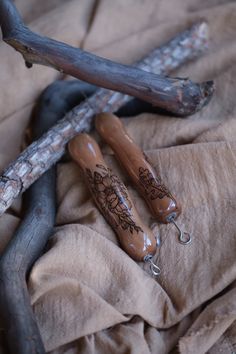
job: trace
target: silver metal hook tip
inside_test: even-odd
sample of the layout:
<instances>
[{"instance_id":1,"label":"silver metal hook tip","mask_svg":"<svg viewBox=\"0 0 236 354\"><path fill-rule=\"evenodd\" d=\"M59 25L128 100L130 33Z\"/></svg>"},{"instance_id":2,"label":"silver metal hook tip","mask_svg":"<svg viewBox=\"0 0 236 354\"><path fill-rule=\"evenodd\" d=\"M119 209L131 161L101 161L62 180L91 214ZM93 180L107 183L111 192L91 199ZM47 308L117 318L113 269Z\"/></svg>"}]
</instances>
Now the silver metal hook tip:
<instances>
[{"instance_id":1,"label":"silver metal hook tip","mask_svg":"<svg viewBox=\"0 0 236 354\"><path fill-rule=\"evenodd\" d=\"M149 261L150 263L150 269L153 275L156 276L160 275L161 271L159 267L150 259Z\"/></svg>"},{"instance_id":2,"label":"silver metal hook tip","mask_svg":"<svg viewBox=\"0 0 236 354\"><path fill-rule=\"evenodd\" d=\"M184 244L182 245L187 245L191 243L192 241L191 234L187 232L181 230L180 228L175 221L175 220L172 219L171 221L175 226L177 229L179 234L178 239L179 243Z\"/></svg>"}]
</instances>

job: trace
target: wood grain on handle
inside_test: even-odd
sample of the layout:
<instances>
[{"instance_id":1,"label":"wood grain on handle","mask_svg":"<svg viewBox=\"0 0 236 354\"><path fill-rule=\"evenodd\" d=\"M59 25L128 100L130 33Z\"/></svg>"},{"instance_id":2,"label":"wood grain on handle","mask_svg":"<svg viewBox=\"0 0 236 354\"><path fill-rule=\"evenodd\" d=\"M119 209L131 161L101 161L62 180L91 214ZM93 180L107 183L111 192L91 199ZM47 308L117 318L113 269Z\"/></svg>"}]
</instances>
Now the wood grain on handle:
<instances>
[{"instance_id":1,"label":"wood grain on handle","mask_svg":"<svg viewBox=\"0 0 236 354\"><path fill-rule=\"evenodd\" d=\"M171 218L176 219L181 212L181 208L179 204L162 181L161 178L147 160L147 158L141 149L133 141L126 131L120 119L114 115L109 113L101 113L96 118L96 128L98 132L104 140L113 150L116 156L127 172L135 184L140 193L145 200L152 212L152 213L159 222L166 223L170 222Z\"/></svg>"},{"instance_id":2,"label":"wood grain on handle","mask_svg":"<svg viewBox=\"0 0 236 354\"><path fill-rule=\"evenodd\" d=\"M69 142L69 151L72 157L79 165L82 169L85 176L85 180L98 207L107 221L116 233L123 249L136 261L143 261L155 254L157 246L155 238L151 231L141 220L132 202L127 189L117 176L108 168L103 158L99 147L95 140L88 135L80 133Z\"/></svg>"}]
</instances>

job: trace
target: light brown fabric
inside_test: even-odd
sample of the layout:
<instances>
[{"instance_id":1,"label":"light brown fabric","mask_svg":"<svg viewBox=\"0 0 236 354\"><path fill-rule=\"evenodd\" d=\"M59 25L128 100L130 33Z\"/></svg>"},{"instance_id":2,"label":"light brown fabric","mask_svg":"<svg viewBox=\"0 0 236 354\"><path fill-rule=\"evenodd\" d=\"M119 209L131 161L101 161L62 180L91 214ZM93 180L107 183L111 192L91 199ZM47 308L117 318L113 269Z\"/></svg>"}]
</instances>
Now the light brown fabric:
<instances>
[{"instance_id":1,"label":"light brown fabric","mask_svg":"<svg viewBox=\"0 0 236 354\"><path fill-rule=\"evenodd\" d=\"M235 188L236 164L236 83L236 2L223 0L133 0L67 1L55 0L47 2L16 0L18 6L32 29L115 60L127 63L133 62L180 31L201 19L207 20L210 26L211 38L209 52L197 60L182 67L173 75L186 76L198 81L214 78L216 85L216 92L210 104L200 112L187 119L182 119L146 114L124 120L127 130L159 169L166 183L182 203L183 211L178 224L192 233L193 241L188 247L178 244L175 229L170 225L155 225L154 233L161 236L162 246L156 258L163 272L157 280L148 275L148 265L136 263L120 249L116 237L93 203L78 167L72 162L58 164L57 196L58 200L57 225L49 243L48 250L35 264L30 274L29 287L33 306L47 351L53 354L106 354L111 353L160 354L179 352L183 354L223 353L228 354L236 351L236 256L236 192ZM41 90L58 77L58 73L50 68L35 66L30 70L26 69L20 56L5 44L0 43L1 68L0 121L0 164L1 170L18 154L33 103ZM153 222L150 213L125 173L119 166L111 151L101 143L106 161L127 185L139 212L150 227ZM16 228L20 218L7 212L1 219L0 230L1 236L0 251L2 251ZM10 209L19 216L21 203L19 198Z\"/></svg>"}]
</instances>

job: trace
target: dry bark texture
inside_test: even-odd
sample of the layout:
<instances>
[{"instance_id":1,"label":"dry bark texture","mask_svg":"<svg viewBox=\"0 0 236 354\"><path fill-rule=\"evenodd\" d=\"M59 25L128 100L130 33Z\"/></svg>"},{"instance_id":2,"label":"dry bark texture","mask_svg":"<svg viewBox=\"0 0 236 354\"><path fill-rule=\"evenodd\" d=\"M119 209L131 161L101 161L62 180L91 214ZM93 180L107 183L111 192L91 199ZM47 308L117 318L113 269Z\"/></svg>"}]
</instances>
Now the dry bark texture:
<instances>
[{"instance_id":1,"label":"dry bark texture","mask_svg":"<svg viewBox=\"0 0 236 354\"><path fill-rule=\"evenodd\" d=\"M10 206L14 199L27 189L31 184L60 159L64 152L67 142L79 132L84 131L89 131L92 127L93 118L95 114L102 112L114 112L127 103L132 99L130 96L100 88L96 93L71 111L61 120L38 140L33 143L25 150L18 157L4 172L0 179L0 216ZM168 73L184 63L198 56L206 49L208 41L208 28L205 23L201 23L194 26L190 29L178 35L167 44L153 51L149 55L136 65L146 71L162 74Z\"/></svg>"}]
</instances>

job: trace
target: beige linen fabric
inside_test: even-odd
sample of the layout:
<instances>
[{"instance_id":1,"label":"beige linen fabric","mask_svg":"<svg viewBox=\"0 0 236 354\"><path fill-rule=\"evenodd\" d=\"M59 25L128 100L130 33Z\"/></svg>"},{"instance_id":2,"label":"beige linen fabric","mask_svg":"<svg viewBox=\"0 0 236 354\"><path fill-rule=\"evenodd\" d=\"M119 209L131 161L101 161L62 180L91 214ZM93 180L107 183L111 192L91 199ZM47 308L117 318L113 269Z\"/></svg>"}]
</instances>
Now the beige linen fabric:
<instances>
[{"instance_id":1,"label":"beige linen fabric","mask_svg":"<svg viewBox=\"0 0 236 354\"><path fill-rule=\"evenodd\" d=\"M236 352L236 192L235 188L236 164L236 87L235 83L236 65L236 2L223 0L121 0L41 1L17 0L16 3L30 27L37 31L115 60L126 63L139 59L149 51L198 20L208 20L210 27L211 39L209 52L201 58L183 67L173 75L186 76L198 81L214 79L216 83L216 92L210 104L200 112L187 119L174 118L144 113L134 118L124 119L128 132L143 149L159 170L166 183L182 203L183 211L179 219L181 226L192 233L193 241L188 247L178 244L175 229L170 225L156 225L153 232L162 238L162 247L155 257L163 272L157 280L149 276L147 265L136 263L120 249L115 235L94 205L86 187L80 170L73 162L59 163L58 168L57 195L58 199L57 223L46 252L35 264L28 279L32 303L47 351L53 354L104 354L117 353L154 354L177 353L186 354L221 353L228 354ZM50 68L35 66L30 70L26 69L20 55L1 41L0 48L1 67L0 84L0 166L2 170L19 152L32 106L42 89L60 75ZM149 211L109 149L101 143L106 161L126 184L142 218L151 227L153 220ZM0 247L1 253L20 221L21 202L19 198L1 218L0 229L1 236Z\"/></svg>"}]
</instances>

